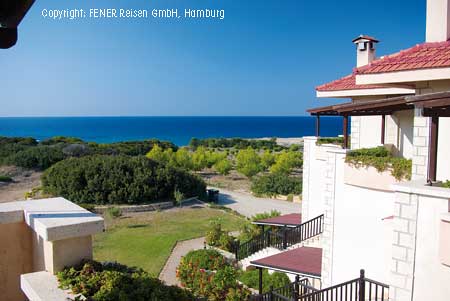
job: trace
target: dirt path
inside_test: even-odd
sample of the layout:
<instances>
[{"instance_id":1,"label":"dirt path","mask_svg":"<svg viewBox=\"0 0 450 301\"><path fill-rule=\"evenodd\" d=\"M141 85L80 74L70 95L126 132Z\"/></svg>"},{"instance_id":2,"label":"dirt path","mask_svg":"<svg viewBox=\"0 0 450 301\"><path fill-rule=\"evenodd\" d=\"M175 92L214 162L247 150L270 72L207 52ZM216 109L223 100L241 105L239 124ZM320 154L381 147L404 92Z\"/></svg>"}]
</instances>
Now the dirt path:
<instances>
[{"instance_id":1,"label":"dirt path","mask_svg":"<svg viewBox=\"0 0 450 301\"><path fill-rule=\"evenodd\" d=\"M5 202L9 202L14 201L23 200L25 193L29 191L34 187L40 186L40 178L43 173L40 172L25 170L13 167L0 167L0 175L4 175L9 176L13 178L13 182L8 183L0 182L0 203Z\"/></svg>"}]
</instances>

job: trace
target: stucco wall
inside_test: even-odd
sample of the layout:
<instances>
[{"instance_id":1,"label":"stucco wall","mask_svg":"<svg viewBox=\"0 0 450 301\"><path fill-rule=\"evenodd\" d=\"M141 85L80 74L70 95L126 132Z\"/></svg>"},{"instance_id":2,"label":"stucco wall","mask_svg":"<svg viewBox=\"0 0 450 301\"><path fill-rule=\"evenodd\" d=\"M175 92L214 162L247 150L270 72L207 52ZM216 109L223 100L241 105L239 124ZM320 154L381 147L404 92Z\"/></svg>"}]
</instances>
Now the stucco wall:
<instances>
[{"instance_id":1,"label":"stucco wall","mask_svg":"<svg viewBox=\"0 0 450 301\"><path fill-rule=\"evenodd\" d=\"M0 300L17 301L25 300L25 296L20 289L20 274L32 272L32 249L31 238L32 234L30 228L23 222L17 222L19 223L0 224Z\"/></svg>"},{"instance_id":2,"label":"stucco wall","mask_svg":"<svg viewBox=\"0 0 450 301\"><path fill-rule=\"evenodd\" d=\"M413 301L432 300L439 301L450 300L450 267L444 265L440 262L439 251L439 234L441 215L448 211L448 199L443 199L423 196L419 196L418 205L417 233L416 246L416 254Z\"/></svg>"},{"instance_id":3,"label":"stucco wall","mask_svg":"<svg viewBox=\"0 0 450 301\"><path fill-rule=\"evenodd\" d=\"M385 218L393 215L394 193L374 190L344 184L344 162L338 162L336 169L335 202L334 207L334 233L333 238L332 283L336 284L356 278L361 268L365 269L367 277L383 282L388 278L390 270L389 265L391 254L392 221Z\"/></svg>"},{"instance_id":4,"label":"stucco wall","mask_svg":"<svg viewBox=\"0 0 450 301\"><path fill-rule=\"evenodd\" d=\"M411 159L413 155L413 122L414 114L413 110L408 110L406 111L401 111L397 112L391 116L386 116L385 137L385 143L394 145L396 151L395 155L402 156L406 158ZM362 116L358 118L359 130L358 137L358 141L354 141L352 136L352 148L369 148L379 146L381 143L381 116Z\"/></svg>"},{"instance_id":5,"label":"stucco wall","mask_svg":"<svg viewBox=\"0 0 450 301\"><path fill-rule=\"evenodd\" d=\"M439 120L438 146L438 150L437 173L437 179L443 181L450 180L450 161L449 157L450 151L450 118L445 118L441 117Z\"/></svg>"},{"instance_id":6,"label":"stucco wall","mask_svg":"<svg viewBox=\"0 0 450 301\"><path fill-rule=\"evenodd\" d=\"M360 137L359 146L361 148L369 148L379 146L381 143L381 116L360 116L360 128L359 139Z\"/></svg>"}]
</instances>

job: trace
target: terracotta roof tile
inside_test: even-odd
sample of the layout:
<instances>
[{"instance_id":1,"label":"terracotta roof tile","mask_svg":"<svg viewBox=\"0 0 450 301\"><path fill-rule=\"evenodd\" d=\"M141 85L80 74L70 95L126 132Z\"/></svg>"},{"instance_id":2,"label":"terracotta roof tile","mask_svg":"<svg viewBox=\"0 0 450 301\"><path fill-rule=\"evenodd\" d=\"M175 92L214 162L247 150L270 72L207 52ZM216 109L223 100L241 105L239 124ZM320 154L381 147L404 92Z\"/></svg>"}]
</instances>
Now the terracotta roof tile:
<instances>
[{"instance_id":1,"label":"terracotta roof tile","mask_svg":"<svg viewBox=\"0 0 450 301\"><path fill-rule=\"evenodd\" d=\"M315 87L317 91L335 91L348 90L369 89L382 88L386 88L386 86L376 85L356 85L355 75L353 74L349 75L334 81Z\"/></svg>"},{"instance_id":2,"label":"terracotta roof tile","mask_svg":"<svg viewBox=\"0 0 450 301\"><path fill-rule=\"evenodd\" d=\"M450 41L445 42L427 43L420 44L410 48L388 56L376 60L366 66L359 67L354 70L354 74L370 74L391 72L413 70L417 70L429 68L439 68L450 67Z\"/></svg>"}]
</instances>

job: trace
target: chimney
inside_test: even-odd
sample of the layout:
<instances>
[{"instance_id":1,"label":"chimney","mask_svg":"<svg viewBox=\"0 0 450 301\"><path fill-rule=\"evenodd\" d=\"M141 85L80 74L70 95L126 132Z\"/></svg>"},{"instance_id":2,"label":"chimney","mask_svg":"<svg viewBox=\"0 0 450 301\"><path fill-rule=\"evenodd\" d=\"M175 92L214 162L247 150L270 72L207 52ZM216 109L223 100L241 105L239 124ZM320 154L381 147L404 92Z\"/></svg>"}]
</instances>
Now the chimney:
<instances>
[{"instance_id":1,"label":"chimney","mask_svg":"<svg viewBox=\"0 0 450 301\"><path fill-rule=\"evenodd\" d=\"M352 41L357 47L357 67L365 66L366 65L370 63L376 58L375 51L375 44L379 42L379 41L372 37L364 35L360 35Z\"/></svg>"},{"instance_id":2,"label":"chimney","mask_svg":"<svg viewBox=\"0 0 450 301\"><path fill-rule=\"evenodd\" d=\"M450 37L450 0L427 0L426 30L426 42L438 42L447 41Z\"/></svg>"}]
</instances>

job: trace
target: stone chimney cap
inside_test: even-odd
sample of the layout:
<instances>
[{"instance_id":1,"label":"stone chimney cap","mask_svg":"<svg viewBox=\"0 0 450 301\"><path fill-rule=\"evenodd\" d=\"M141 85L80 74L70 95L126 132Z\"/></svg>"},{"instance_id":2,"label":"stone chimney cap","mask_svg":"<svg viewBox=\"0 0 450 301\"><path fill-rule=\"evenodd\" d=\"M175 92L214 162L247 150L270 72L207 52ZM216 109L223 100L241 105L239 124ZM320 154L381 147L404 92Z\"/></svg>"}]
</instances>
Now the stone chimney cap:
<instances>
[{"instance_id":1,"label":"stone chimney cap","mask_svg":"<svg viewBox=\"0 0 450 301\"><path fill-rule=\"evenodd\" d=\"M365 40L370 41L376 43L377 43L380 41L378 40L373 37L366 35L362 35L362 34L360 35L356 38L352 40L353 43L357 43L362 40Z\"/></svg>"}]
</instances>

